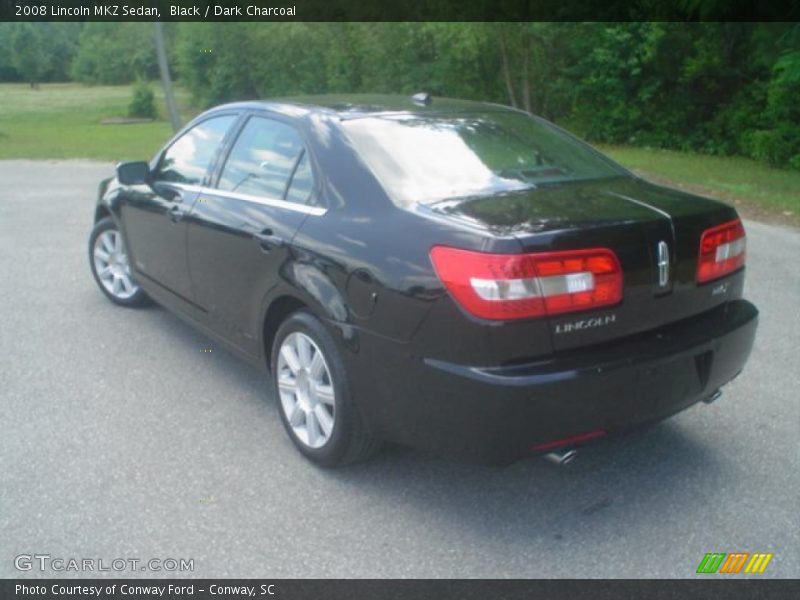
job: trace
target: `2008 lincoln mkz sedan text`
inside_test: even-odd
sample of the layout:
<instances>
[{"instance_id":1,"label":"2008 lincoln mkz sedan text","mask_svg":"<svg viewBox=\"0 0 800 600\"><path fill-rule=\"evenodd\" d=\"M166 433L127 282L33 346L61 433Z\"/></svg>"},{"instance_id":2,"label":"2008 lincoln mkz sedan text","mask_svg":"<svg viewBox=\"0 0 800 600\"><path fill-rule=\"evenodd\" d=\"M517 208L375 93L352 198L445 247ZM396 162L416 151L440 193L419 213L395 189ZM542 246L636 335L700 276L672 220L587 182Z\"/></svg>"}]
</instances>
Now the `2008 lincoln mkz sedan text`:
<instances>
[{"instance_id":1,"label":"2008 lincoln mkz sedan text","mask_svg":"<svg viewBox=\"0 0 800 600\"><path fill-rule=\"evenodd\" d=\"M101 183L89 248L91 268L101 290L115 303L130 307L154 299L269 373L286 432L304 455L320 465L334 466L365 459L385 440L483 462L504 463L536 452L567 461L574 446L669 416L701 400L711 401L744 368L757 327L757 308L743 299L745 231L733 207L645 182L574 137L543 120L507 107L419 95L413 97L339 96L228 104L203 113L177 134L151 162L120 163L115 177Z\"/></svg>"}]
</instances>

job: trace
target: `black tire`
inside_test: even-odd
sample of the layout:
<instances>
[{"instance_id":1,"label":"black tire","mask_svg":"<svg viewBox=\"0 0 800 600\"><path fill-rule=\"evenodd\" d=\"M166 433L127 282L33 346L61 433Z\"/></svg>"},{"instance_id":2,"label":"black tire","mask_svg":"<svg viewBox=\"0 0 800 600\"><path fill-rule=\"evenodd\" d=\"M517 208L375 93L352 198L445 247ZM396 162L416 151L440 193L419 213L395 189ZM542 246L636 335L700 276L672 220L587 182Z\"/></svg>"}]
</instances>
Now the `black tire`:
<instances>
[{"instance_id":1,"label":"black tire","mask_svg":"<svg viewBox=\"0 0 800 600\"><path fill-rule=\"evenodd\" d=\"M374 455L380 449L380 442L370 433L362 415L352 398L348 377L339 351L332 337L323 324L308 310L300 310L291 314L281 325L276 333L271 351L271 384L282 422L290 438L301 453L317 465L324 467L337 467L364 461ZM321 351L329 372L335 396L335 407L333 413L333 427L329 438L321 447L315 448L309 446L296 435L285 412L278 387L278 359L283 341L293 333L301 333L311 338L317 350Z\"/></svg>"},{"instance_id":2,"label":"black tire","mask_svg":"<svg viewBox=\"0 0 800 600\"><path fill-rule=\"evenodd\" d=\"M121 290L121 295L116 295L105 286L98 273L94 253L95 249L95 245L99 237L106 232L112 231L121 237L118 227L109 216L98 221L95 225L90 235L88 248L90 268L95 281L102 292L113 302L118 305L128 307L138 307L147 305L153 303L141 287L138 286L132 276L128 276L135 287L135 291L129 296L125 297L127 292Z\"/></svg>"}]
</instances>

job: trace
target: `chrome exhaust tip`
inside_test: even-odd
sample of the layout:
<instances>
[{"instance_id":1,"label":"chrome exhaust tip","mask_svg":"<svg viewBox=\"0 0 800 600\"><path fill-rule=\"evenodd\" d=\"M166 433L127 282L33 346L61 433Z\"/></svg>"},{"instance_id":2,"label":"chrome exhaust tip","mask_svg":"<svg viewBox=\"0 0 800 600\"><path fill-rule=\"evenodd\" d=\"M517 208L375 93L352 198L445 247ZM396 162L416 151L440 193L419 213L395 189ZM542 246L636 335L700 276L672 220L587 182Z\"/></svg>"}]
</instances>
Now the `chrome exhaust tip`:
<instances>
[{"instance_id":1,"label":"chrome exhaust tip","mask_svg":"<svg viewBox=\"0 0 800 600\"><path fill-rule=\"evenodd\" d=\"M709 396L703 399L703 402L707 404L711 404L722 396L722 390L718 389Z\"/></svg>"},{"instance_id":2,"label":"chrome exhaust tip","mask_svg":"<svg viewBox=\"0 0 800 600\"><path fill-rule=\"evenodd\" d=\"M577 455L577 450L572 448L566 448L550 452L544 455L545 459L560 467L565 466L573 461Z\"/></svg>"}]
</instances>

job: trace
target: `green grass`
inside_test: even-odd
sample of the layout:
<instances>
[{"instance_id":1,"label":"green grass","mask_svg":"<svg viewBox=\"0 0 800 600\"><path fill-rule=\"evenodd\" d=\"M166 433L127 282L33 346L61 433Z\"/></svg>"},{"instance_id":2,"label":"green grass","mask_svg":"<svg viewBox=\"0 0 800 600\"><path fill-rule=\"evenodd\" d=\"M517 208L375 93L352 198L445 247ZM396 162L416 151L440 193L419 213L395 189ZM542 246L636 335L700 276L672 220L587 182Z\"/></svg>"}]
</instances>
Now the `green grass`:
<instances>
[{"instance_id":1,"label":"green grass","mask_svg":"<svg viewBox=\"0 0 800 600\"><path fill-rule=\"evenodd\" d=\"M133 159L149 160L171 134L171 127L165 119L166 112L160 87L153 84L160 119L149 123L104 125L100 123L101 119L125 116L132 94L131 86L86 86L71 84L43 84L37 91L24 84L0 84L0 159L18 158L43 159L85 158L115 161ZM181 117L186 119L196 112L188 107L188 95L178 88L176 95Z\"/></svg>"},{"instance_id":2,"label":"green grass","mask_svg":"<svg viewBox=\"0 0 800 600\"><path fill-rule=\"evenodd\" d=\"M737 204L755 205L760 209L786 216L800 216L800 171L776 169L746 158L712 156L671 151L629 147L602 147L601 149L623 165L644 175L654 176L658 180L674 183L693 191L709 194Z\"/></svg>"},{"instance_id":3,"label":"green grass","mask_svg":"<svg viewBox=\"0 0 800 600\"><path fill-rule=\"evenodd\" d=\"M24 84L0 84L0 158L58 159L81 158L115 161L149 159L171 134L160 86L153 84L161 119L150 123L103 125L100 120L112 117L125 117L132 94L131 86L86 86L70 84L43 84L37 91ZM642 148L609 146L601 148L622 164L660 182L726 200L754 216L773 216L800 224L800 172L774 169L748 159L711 156ZM181 116L185 121L199 112L190 106L188 94L178 87L176 94Z\"/></svg>"}]
</instances>

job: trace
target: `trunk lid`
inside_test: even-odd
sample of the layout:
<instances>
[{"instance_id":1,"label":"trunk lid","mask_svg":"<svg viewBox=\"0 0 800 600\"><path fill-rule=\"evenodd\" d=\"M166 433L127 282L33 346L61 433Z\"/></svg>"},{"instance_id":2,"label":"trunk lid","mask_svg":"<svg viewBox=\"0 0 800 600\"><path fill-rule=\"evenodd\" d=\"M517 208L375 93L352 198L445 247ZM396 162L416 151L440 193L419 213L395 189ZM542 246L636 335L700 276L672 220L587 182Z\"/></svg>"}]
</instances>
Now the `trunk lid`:
<instances>
[{"instance_id":1,"label":"trunk lid","mask_svg":"<svg viewBox=\"0 0 800 600\"><path fill-rule=\"evenodd\" d=\"M735 279L721 292L712 284L698 286L695 281L699 245L702 232L709 227L736 218L735 210L719 202L656 186L632 177L617 177L591 181L570 183L495 196L443 203L435 210L486 228L498 235L516 237L525 253L603 247L615 251L623 271L623 301L616 306L548 317L553 346L556 351L608 341L651 329L701 313L741 294L741 277Z\"/></svg>"}]
</instances>

